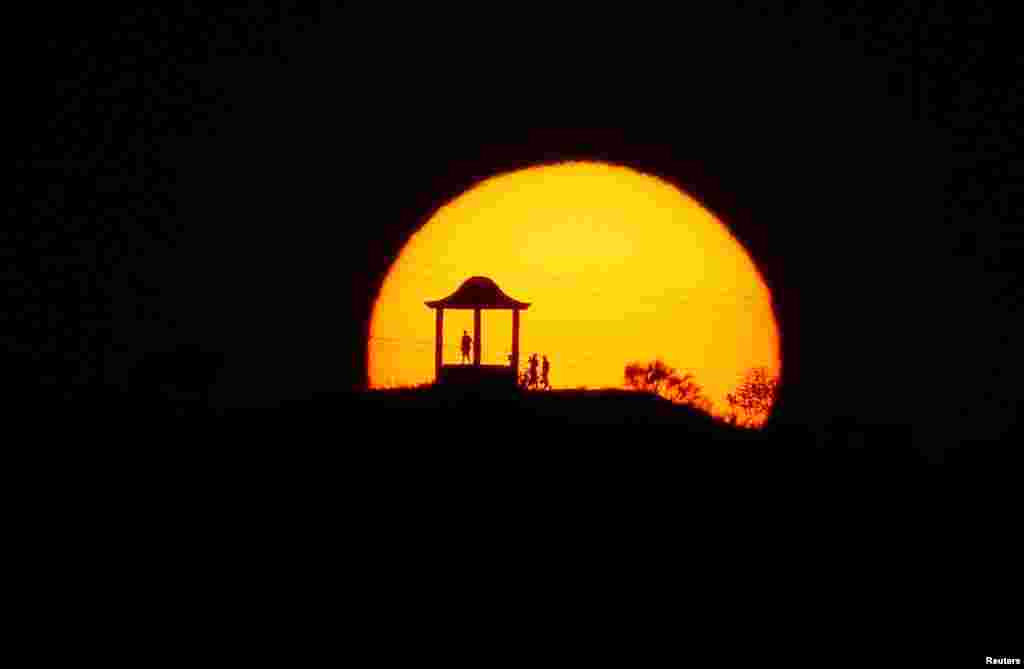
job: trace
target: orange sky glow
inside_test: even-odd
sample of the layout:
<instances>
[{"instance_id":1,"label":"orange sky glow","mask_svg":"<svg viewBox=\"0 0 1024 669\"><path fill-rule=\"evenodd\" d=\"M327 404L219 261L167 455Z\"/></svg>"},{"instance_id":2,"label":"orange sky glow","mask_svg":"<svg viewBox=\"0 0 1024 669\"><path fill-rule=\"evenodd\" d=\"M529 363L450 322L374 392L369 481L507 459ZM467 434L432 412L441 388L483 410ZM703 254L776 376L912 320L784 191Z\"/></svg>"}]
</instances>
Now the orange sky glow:
<instances>
[{"instance_id":1,"label":"orange sky glow","mask_svg":"<svg viewBox=\"0 0 1024 669\"><path fill-rule=\"evenodd\" d=\"M729 407L725 398L748 368L767 367L775 376L781 373L779 334L770 293L749 255L724 225L696 201L667 182L622 166L590 162L569 162L535 167L488 178L441 208L410 239L388 272L374 306L367 346L369 384L373 388L413 385L434 380L434 313L423 302L446 297L471 276L488 276L510 297L533 305L521 314L521 368L531 353L546 354L551 361L551 383L554 388L621 388L626 363L660 358L679 370L693 373L719 416ZM507 364L512 340L510 311L483 311L483 364ZM464 329L473 335L472 310L446 310L444 364L459 362L459 339Z\"/></svg>"}]
</instances>

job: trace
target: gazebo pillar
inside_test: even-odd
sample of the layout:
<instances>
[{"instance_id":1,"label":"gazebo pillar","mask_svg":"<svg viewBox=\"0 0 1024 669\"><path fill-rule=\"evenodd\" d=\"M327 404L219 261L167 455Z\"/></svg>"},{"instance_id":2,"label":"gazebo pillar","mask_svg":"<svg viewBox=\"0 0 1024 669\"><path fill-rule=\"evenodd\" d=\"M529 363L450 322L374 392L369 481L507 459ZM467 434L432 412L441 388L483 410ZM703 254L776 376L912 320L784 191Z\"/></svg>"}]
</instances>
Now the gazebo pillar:
<instances>
[{"instance_id":1,"label":"gazebo pillar","mask_svg":"<svg viewBox=\"0 0 1024 669\"><path fill-rule=\"evenodd\" d=\"M519 359L519 344L520 322L520 309L513 309L512 328L512 353L511 366L515 374L518 375Z\"/></svg>"},{"instance_id":2,"label":"gazebo pillar","mask_svg":"<svg viewBox=\"0 0 1024 669\"><path fill-rule=\"evenodd\" d=\"M436 308L435 327L435 379L439 378L442 366L443 350L443 308Z\"/></svg>"},{"instance_id":3,"label":"gazebo pillar","mask_svg":"<svg viewBox=\"0 0 1024 669\"><path fill-rule=\"evenodd\" d=\"M478 307L474 309L474 335L473 340L474 352L474 365L479 366L481 362L481 309Z\"/></svg>"}]
</instances>

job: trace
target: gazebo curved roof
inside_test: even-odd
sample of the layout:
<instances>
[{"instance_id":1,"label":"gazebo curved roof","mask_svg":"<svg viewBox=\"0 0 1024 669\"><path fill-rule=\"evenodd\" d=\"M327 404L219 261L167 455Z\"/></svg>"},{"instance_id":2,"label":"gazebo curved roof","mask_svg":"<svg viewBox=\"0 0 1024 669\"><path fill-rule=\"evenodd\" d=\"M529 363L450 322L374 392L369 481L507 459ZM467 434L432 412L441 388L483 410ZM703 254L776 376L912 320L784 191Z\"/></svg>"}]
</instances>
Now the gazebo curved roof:
<instances>
[{"instance_id":1,"label":"gazebo curved roof","mask_svg":"<svg viewBox=\"0 0 1024 669\"><path fill-rule=\"evenodd\" d=\"M468 279L452 294L440 300L426 302L427 306L432 308L457 309L527 309L531 303L520 302L506 295L490 278L482 276L476 276Z\"/></svg>"}]
</instances>

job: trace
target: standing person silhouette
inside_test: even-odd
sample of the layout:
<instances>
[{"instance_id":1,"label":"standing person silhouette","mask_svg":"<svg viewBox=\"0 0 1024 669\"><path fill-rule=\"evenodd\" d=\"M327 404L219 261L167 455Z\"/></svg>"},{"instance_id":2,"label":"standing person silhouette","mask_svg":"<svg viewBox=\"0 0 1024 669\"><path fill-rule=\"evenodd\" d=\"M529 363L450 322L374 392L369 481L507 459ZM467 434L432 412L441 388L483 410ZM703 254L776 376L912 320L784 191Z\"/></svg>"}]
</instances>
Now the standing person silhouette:
<instances>
[{"instance_id":1,"label":"standing person silhouette","mask_svg":"<svg viewBox=\"0 0 1024 669\"><path fill-rule=\"evenodd\" d=\"M537 372L538 360L537 355L535 352L529 359L529 368L528 387L536 387L538 384L538 376Z\"/></svg>"},{"instance_id":2,"label":"standing person silhouette","mask_svg":"<svg viewBox=\"0 0 1024 669\"><path fill-rule=\"evenodd\" d=\"M472 339L464 329L464 333L461 339L461 343L462 363L465 364L468 360L469 362L472 343Z\"/></svg>"},{"instance_id":3,"label":"standing person silhouette","mask_svg":"<svg viewBox=\"0 0 1024 669\"><path fill-rule=\"evenodd\" d=\"M549 379L550 367L550 363L547 356L545 354L543 357L542 370L541 383L541 387L548 390L551 388Z\"/></svg>"}]
</instances>

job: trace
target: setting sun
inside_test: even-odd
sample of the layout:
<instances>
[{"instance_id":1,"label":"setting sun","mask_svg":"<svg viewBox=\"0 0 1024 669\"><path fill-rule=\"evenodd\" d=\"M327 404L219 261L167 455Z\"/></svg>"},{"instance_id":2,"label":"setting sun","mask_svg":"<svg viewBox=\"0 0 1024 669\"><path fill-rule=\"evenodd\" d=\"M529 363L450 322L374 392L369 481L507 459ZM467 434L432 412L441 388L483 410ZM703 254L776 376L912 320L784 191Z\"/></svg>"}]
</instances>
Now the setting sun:
<instances>
[{"instance_id":1,"label":"setting sun","mask_svg":"<svg viewBox=\"0 0 1024 669\"><path fill-rule=\"evenodd\" d=\"M409 240L386 276L374 307L367 347L369 384L373 389L434 381L434 313L423 303L450 295L469 277L488 276L509 296L532 305L521 314L521 361L534 353L547 355L551 362L550 382L554 388L622 388L624 368L629 362L660 359L682 372L692 373L720 416L729 408L726 399L748 369L765 367L775 376L780 375L779 336L769 291L750 257L721 222L694 200L669 183L625 167L595 162L574 162L540 166L488 178L439 209ZM482 364L507 364L512 346L511 311L484 311L483 315ZM473 333L473 311L445 312L444 364L460 361L459 339L464 330Z\"/></svg>"}]
</instances>

